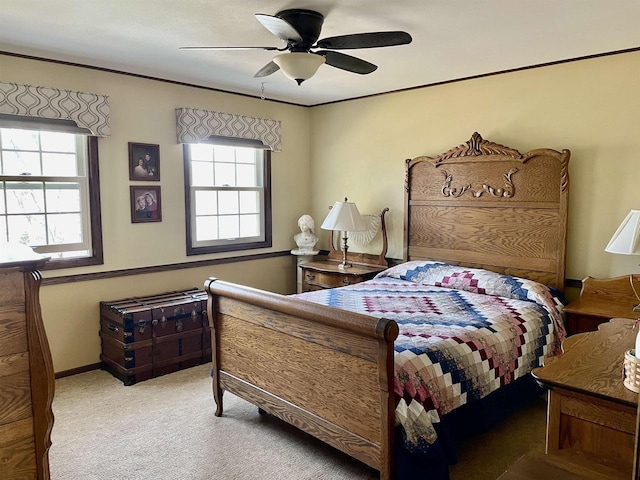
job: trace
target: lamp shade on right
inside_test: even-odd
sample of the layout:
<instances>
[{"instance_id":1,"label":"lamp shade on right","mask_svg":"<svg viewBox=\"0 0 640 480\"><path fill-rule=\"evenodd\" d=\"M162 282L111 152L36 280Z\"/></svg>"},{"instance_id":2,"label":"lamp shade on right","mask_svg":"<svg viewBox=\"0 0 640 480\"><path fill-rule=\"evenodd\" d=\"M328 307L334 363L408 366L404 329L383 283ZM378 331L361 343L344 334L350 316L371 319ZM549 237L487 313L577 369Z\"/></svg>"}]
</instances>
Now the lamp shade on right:
<instances>
[{"instance_id":1,"label":"lamp shade on right","mask_svg":"<svg viewBox=\"0 0 640 480\"><path fill-rule=\"evenodd\" d=\"M640 255L640 210L631 210L615 232L605 249L606 252L618 254L635 255Z\"/></svg>"}]
</instances>

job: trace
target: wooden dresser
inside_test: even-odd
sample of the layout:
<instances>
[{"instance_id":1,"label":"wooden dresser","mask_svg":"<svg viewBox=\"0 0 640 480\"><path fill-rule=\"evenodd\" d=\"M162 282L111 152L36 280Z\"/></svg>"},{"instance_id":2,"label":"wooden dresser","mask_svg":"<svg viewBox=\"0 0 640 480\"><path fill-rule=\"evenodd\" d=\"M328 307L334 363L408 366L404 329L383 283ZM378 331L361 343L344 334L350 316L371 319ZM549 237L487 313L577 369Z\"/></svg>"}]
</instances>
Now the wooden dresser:
<instances>
[{"instance_id":1,"label":"wooden dresser","mask_svg":"<svg viewBox=\"0 0 640 480\"><path fill-rule=\"evenodd\" d=\"M598 331L581 333L567 338L563 344L563 354L546 360L545 365L532 371L534 378L542 385L549 389L546 454L556 454L562 451L580 453L585 457L618 471L630 478L636 450L635 438L637 423L638 394L626 388L623 383L624 355L627 350L634 348L636 332L633 320L617 318L598 326Z\"/></svg>"},{"instance_id":2,"label":"wooden dresser","mask_svg":"<svg viewBox=\"0 0 640 480\"><path fill-rule=\"evenodd\" d=\"M35 253L27 247L0 244L0 478L4 480L50 479L48 455L53 418L51 406L54 392L54 374L51 356L40 312L39 293L41 278L39 271L48 259Z\"/></svg>"}]
</instances>

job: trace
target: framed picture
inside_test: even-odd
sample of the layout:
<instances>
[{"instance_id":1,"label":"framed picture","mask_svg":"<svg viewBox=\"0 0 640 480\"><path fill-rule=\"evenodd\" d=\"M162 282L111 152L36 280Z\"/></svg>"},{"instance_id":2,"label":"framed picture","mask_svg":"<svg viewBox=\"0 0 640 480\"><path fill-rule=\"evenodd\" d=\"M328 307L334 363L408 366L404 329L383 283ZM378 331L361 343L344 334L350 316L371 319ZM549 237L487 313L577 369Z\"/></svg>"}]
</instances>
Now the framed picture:
<instances>
[{"instance_id":1,"label":"framed picture","mask_svg":"<svg viewBox=\"0 0 640 480\"><path fill-rule=\"evenodd\" d=\"M160 186L154 186L150 187L144 186L130 186L131 221L133 223L160 222L162 218L161 211L161 201Z\"/></svg>"},{"instance_id":2,"label":"framed picture","mask_svg":"<svg viewBox=\"0 0 640 480\"><path fill-rule=\"evenodd\" d=\"M159 145L138 143L129 142L129 179L139 181L160 181L160 176Z\"/></svg>"}]
</instances>

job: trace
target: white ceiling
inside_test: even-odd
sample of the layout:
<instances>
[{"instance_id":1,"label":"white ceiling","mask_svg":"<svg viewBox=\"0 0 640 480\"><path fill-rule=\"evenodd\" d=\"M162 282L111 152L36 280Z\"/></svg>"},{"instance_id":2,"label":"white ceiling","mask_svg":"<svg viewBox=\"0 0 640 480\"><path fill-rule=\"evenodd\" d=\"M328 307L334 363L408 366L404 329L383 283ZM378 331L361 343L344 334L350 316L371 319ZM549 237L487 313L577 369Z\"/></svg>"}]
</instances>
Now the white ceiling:
<instances>
[{"instance_id":1,"label":"white ceiling","mask_svg":"<svg viewBox=\"0 0 640 480\"><path fill-rule=\"evenodd\" d=\"M304 105L313 105L502 71L640 47L640 0L304 0L0 0L0 51L28 55L137 74L258 96L264 81L264 97ZM379 66L378 70L368 75L359 75L323 65L315 76L299 86L279 72L263 78L252 78L278 51L178 51L179 46L283 46L254 17L254 13L275 14L284 8L308 8L326 15L321 37L386 30L405 30L413 36L411 45L344 51Z\"/></svg>"}]
</instances>

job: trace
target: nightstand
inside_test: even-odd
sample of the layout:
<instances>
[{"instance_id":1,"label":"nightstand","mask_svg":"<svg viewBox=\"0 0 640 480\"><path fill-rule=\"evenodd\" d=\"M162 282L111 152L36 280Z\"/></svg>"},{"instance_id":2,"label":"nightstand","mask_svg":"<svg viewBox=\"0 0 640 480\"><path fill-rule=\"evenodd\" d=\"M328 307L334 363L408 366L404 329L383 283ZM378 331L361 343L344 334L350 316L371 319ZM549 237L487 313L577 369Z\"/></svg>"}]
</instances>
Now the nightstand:
<instances>
[{"instance_id":1,"label":"nightstand","mask_svg":"<svg viewBox=\"0 0 640 480\"><path fill-rule=\"evenodd\" d=\"M341 287L359 283L371 279L377 274L387 268L386 266L376 265L361 265L353 264L351 268L343 269L339 269L339 262L331 261L320 261L306 263L300 266L302 273L302 292Z\"/></svg>"},{"instance_id":2,"label":"nightstand","mask_svg":"<svg viewBox=\"0 0 640 480\"><path fill-rule=\"evenodd\" d=\"M635 319L640 317L640 312L633 312L633 305L638 303L630 283L630 275L605 279L600 279L588 277L583 280L582 290L578 299L565 306L564 310L567 318L566 329L568 335L596 330L599 324L609 321L613 317ZM636 285L640 278L640 275L635 274L633 280Z\"/></svg>"}]
</instances>

